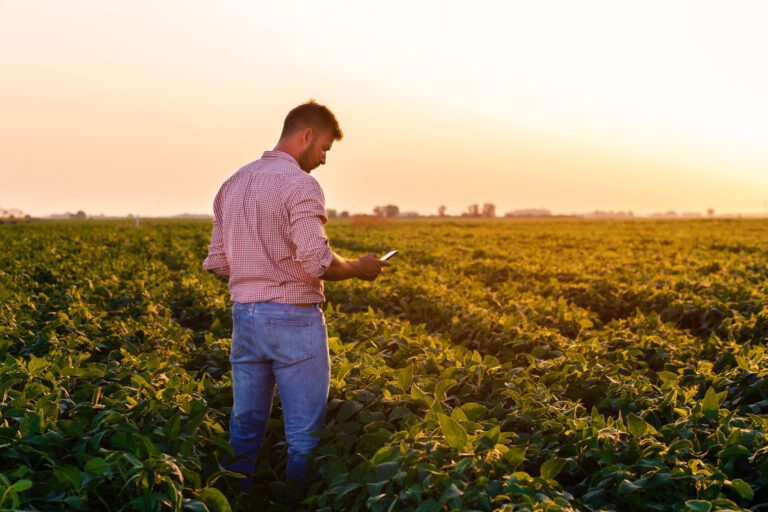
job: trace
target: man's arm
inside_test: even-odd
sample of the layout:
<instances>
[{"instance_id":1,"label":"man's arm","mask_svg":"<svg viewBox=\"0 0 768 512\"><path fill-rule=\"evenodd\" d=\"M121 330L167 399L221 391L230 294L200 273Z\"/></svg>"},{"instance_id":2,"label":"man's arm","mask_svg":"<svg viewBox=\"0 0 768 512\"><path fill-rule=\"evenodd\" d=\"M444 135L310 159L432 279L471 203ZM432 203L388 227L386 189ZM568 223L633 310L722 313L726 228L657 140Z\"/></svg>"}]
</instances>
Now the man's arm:
<instances>
[{"instance_id":1,"label":"man's arm","mask_svg":"<svg viewBox=\"0 0 768 512\"><path fill-rule=\"evenodd\" d=\"M359 278L365 280L371 281L377 278L384 266L388 266L390 263L386 261L380 261L376 254L369 254L354 260L349 260L337 255L334 251L332 260L324 274L319 277L327 281L339 281L351 278Z\"/></svg>"},{"instance_id":2,"label":"man's arm","mask_svg":"<svg viewBox=\"0 0 768 512\"><path fill-rule=\"evenodd\" d=\"M382 267L390 263L379 261L375 254L370 254L354 260L347 260L331 250L324 228L327 219L324 206L324 197L322 190L316 182L312 181L297 189L288 201L291 227L290 237L296 248L295 260L299 262L308 274L323 280L336 281L352 278L358 278L366 280L374 280L381 272Z\"/></svg>"},{"instance_id":3,"label":"man's arm","mask_svg":"<svg viewBox=\"0 0 768 512\"><path fill-rule=\"evenodd\" d=\"M214 203L214 218L210 244L208 254L203 263L203 268L213 272L223 278L228 278L230 273L230 267L224 249L222 226L222 217L221 192L218 193Z\"/></svg>"}]
</instances>

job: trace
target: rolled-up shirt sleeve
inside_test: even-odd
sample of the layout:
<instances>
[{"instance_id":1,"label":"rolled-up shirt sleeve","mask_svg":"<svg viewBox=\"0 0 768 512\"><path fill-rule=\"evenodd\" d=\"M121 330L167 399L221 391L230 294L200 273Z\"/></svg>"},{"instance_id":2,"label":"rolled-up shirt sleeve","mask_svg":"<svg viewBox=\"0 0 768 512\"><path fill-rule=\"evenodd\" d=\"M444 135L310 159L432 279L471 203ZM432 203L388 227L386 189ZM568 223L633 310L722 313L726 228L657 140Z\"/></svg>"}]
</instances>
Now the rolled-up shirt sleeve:
<instances>
[{"instance_id":1,"label":"rolled-up shirt sleeve","mask_svg":"<svg viewBox=\"0 0 768 512\"><path fill-rule=\"evenodd\" d=\"M217 195L214 204L214 219L210 242L207 256L203 262L203 269L211 271L223 277L229 277L230 271L230 267L225 253L223 236L222 221L223 210L222 212L221 195L221 190Z\"/></svg>"},{"instance_id":2,"label":"rolled-up shirt sleeve","mask_svg":"<svg viewBox=\"0 0 768 512\"><path fill-rule=\"evenodd\" d=\"M296 249L294 260L300 264L306 273L316 278L320 278L325 272L331 263L333 256L324 228L327 218L324 203L324 196L322 190L317 182L313 180L298 187L288 202L288 210L290 226L290 238Z\"/></svg>"}]
</instances>

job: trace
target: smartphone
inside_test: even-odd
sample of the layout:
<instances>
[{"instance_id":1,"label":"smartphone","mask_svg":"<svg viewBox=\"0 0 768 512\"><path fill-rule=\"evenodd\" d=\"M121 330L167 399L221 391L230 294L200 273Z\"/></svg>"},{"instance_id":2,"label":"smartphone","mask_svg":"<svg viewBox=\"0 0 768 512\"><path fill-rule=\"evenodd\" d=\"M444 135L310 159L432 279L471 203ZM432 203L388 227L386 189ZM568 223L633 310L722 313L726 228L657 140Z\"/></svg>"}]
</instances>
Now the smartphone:
<instances>
[{"instance_id":1,"label":"smartphone","mask_svg":"<svg viewBox=\"0 0 768 512\"><path fill-rule=\"evenodd\" d=\"M398 254L398 250L392 250L379 259L381 260L379 261L386 261L397 254Z\"/></svg>"}]
</instances>

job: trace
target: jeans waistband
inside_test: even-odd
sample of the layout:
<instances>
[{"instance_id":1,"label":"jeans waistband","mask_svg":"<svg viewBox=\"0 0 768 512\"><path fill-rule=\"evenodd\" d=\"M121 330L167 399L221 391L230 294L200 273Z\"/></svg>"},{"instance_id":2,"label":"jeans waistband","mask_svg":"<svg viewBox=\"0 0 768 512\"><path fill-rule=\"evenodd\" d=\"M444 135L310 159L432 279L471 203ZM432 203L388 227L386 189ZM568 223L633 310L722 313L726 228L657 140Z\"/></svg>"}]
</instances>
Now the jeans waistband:
<instances>
[{"instance_id":1,"label":"jeans waistband","mask_svg":"<svg viewBox=\"0 0 768 512\"><path fill-rule=\"evenodd\" d=\"M322 310L322 303L290 304L273 301L267 301L247 303L242 303L234 301L233 307L242 308L248 308L252 310L283 311L296 311L300 312L304 311L309 312L311 311Z\"/></svg>"}]
</instances>

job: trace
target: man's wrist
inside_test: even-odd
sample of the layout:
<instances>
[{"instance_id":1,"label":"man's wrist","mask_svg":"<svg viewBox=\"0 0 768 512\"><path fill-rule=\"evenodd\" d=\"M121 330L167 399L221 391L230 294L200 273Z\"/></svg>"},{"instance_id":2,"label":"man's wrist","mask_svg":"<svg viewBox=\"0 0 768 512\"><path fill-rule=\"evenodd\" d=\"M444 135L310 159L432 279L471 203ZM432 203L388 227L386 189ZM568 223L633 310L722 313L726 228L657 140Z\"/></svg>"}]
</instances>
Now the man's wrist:
<instances>
[{"instance_id":1,"label":"man's wrist","mask_svg":"<svg viewBox=\"0 0 768 512\"><path fill-rule=\"evenodd\" d=\"M347 260L349 264L350 268L350 277L360 278L361 267L358 259L353 259L355 260Z\"/></svg>"}]
</instances>

